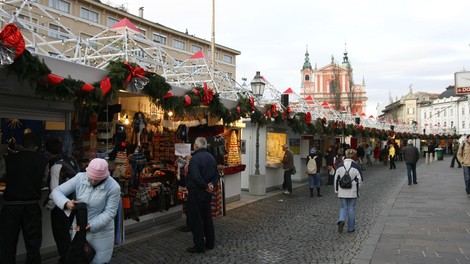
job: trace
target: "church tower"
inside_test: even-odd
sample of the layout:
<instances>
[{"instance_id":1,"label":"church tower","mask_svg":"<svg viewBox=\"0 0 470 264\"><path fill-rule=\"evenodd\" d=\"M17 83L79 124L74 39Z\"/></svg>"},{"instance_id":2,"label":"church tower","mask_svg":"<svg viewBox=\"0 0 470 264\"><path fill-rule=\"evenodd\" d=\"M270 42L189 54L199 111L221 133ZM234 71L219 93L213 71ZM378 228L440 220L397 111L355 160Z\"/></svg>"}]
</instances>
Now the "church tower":
<instances>
[{"instance_id":1,"label":"church tower","mask_svg":"<svg viewBox=\"0 0 470 264\"><path fill-rule=\"evenodd\" d=\"M301 74L302 78L301 83L301 91L309 92L313 92L314 84L313 80L314 78L313 74L313 70L310 62L308 50L308 46L307 45L304 62L303 66L301 70Z\"/></svg>"}]
</instances>

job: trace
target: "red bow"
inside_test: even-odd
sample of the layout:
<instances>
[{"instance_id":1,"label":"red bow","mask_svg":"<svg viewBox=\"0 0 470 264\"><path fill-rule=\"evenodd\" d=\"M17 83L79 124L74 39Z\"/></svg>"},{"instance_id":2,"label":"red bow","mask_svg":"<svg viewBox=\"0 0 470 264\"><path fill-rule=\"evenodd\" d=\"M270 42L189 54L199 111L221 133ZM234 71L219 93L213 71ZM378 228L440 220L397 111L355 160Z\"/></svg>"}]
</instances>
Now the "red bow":
<instances>
[{"instance_id":1,"label":"red bow","mask_svg":"<svg viewBox=\"0 0 470 264\"><path fill-rule=\"evenodd\" d=\"M312 113L308 112L305 114L305 118L306 124L311 124L312 118L311 114Z\"/></svg>"},{"instance_id":2,"label":"red bow","mask_svg":"<svg viewBox=\"0 0 470 264\"><path fill-rule=\"evenodd\" d=\"M4 27L0 34L0 41L6 46L12 47L15 48L15 59L20 55L22 54L25 49L25 42L20 30L17 28L15 24L9 24Z\"/></svg>"},{"instance_id":3,"label":"red bow","mask_svg":"<svg viewBox=\"0 0 470 264\"><path fill-rule=\"evenodd\" d=\"M207 88L207 84L204 88L204 92L203 103L204 104L208 105L213 100L214 92L213 90Z\"/></svg>"},{"instance_id":4,"label":"red bow","mask_svg":"<svg viewBox=\"0 0 470 264\"><path fill-rule=\"evenodd\" d=\"M100 87L102 91L102 95L106 95L110 90L111 89L111 85L110 78L108 77L104 79L103 79L100 84Z\"/></svg>"},{"instance_id":5,"label":"red bow","mask_svg":"<svg viewBox=\"0 0 470 264\"><path fill-rule=\"evenodd\" d=\"M253 111L251 112L255 111L254 100L254 98L252 97L249 98L250 107L250 111Z\"/></svg>"},{"instance_id":6,"label":"red bow","mask_svg":"<svg viewBox=\"0 0 470 264\"><path fill-rule=\"evenodd\" d=\"M146 71L143 68L139 67L135 68L127 62L123 63L127 66L130 72L126 80L126 84L130 82L134 76L135 77L144 78L145 76Z\"/></svg>"}]
</instances>

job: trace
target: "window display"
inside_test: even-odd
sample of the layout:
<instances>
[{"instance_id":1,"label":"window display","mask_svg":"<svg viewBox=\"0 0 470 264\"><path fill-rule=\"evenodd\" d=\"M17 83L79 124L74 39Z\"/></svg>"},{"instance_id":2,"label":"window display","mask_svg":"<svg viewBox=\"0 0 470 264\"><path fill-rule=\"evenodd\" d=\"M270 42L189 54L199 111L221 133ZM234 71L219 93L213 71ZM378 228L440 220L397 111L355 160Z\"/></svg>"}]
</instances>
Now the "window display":
<instances>
[{"instance_id":1,"label":"window display","mask_svg":"<svg viewBox=\"0 0 470 264\"><path fill-rule=\"evenodd\" d=\"M276 164L281 163L284 153L284 152L281 147L287 143L287 134L283 133L271 132L267 132L266 139L267 140L266 145L266 163L269 164Z\"/></svg>"}]
</instances>

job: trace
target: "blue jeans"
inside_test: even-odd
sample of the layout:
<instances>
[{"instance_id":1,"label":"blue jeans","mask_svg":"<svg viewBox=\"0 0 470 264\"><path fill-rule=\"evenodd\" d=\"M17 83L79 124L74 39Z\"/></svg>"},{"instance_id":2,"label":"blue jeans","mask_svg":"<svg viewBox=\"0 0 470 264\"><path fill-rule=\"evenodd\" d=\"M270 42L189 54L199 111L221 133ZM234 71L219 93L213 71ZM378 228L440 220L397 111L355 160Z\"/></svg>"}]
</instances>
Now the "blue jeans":
<instances>
[{"instance_id":1,"label":"blue jeans","mask_svg":"<svg viewBox=\"0 0 470 264\"><path fill-rule=\"evenodd\" d=\"M289 169L284 171L284 181L282 186L285 191L287 189L288 192L292 193L292 179L291 177L292 173L292 169Z\"/></svg>"},{"instance_id":2,"label":"blue jeans","mask_svg":"<svg viewBox=\"0 0 470 264\"><path fill-rule=\"evenodd\" d=\"M468 196L470 193L470 167L468 166L463 166L464 178L466 188L466 192Z\"/></svg>"},{"instance_id":3,"label":"blue jeans","mask_svg":"<svg viewBox=\"0 0 470 264\"><path fill-rule=\"evenodd\" d=\"M309 178L309 188L314 188L316 186L318 188L322 187L321 186L321 177L320 173L315 173L317 174L308 174Z\"/></svg>"},{"instance_id":4,"label":"blue jeans","mask_svg":"<svg viewBox=\"0 0 470 264\"><path fill-rule=\"evenodd\" d=\"M406 163L407 171L408 180L408 184L415 183L417 183L416 167L416 163Z\"/></svg>"},{"instance_id":5,"label":"blue jeans","mask_svg":"<svg viewBox=\"0 0 470 264\"><path fill-rule=\"evenodd\" d=\"M353 231L355 230L355 226L356 206L356 202L357 198L340 198L340 210L338 222L341 221L345 221L347 215L348 217L348 223L347 228L348 226L348 232Z\"/></svg>"}]
</instances>

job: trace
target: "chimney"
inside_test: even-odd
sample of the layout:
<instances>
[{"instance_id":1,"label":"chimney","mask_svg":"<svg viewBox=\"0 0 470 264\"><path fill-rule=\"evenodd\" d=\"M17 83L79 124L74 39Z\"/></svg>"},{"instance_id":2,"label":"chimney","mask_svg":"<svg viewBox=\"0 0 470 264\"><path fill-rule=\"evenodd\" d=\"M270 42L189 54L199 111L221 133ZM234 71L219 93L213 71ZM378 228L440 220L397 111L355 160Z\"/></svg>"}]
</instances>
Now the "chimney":
<instances>
[{"instance_id":1,"label":"chimney","mask_svg":"<svg viewBox=\"0 0 470 264\"><path fill-rule=\"evenodd\" d=\"M144 7L140 7L139 10L139 17L142 18L143 18L143 13Z\"/></svg>"}]
</instances>

